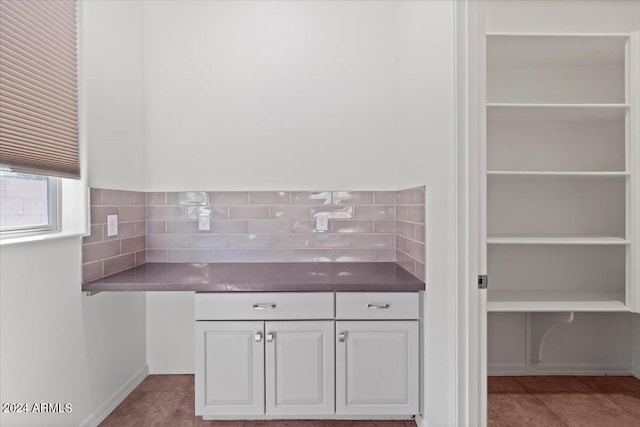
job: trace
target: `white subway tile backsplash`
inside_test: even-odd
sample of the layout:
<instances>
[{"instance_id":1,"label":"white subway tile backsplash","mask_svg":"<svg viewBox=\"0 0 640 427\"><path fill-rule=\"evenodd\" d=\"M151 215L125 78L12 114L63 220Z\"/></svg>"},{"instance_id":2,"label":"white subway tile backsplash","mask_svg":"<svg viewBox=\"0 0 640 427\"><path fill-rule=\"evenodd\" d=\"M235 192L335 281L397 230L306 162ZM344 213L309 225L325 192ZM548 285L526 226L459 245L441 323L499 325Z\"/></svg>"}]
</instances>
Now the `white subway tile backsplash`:
<instances>
[{"instance_id":1,"label":"white subway tile backsplash","mask_svg":"<svg viewBox=\"0 0 640 427\"><path fill-rule=\"evenodd\" d=\"M340 205L341 204L347 204L351 205L358 204L374 204L374 196L372 191L333 191L332 194L332 204Z\"/></svg>"},{"instance_id":2,"label":"white subway tile backsplash","mask_svg":"<svg viewBox=\"0 0 640 427\"><path fill-rule=\"evenodd\" d=\"M397 191L374 191L374 200L373 204L380 205L394 205L396 202Z\"/></svg>"},{"instance_id":3,"label":"white subway tile backsplash","mask_svg":"<svg viewBox=\"0 0 640 427\"><path fill-rule=\"evenodd\" d=\"M317 205L332 204L332 193L327 191L320 192L291 192L291 204L300 205Z\"/></svg>"},{"instance_id":4,"label":"white subway tile backsplash","mask_svg":"<svg viewBox=\"0 0 640 427\"><path fill-rule=\"evenodd\" d=\"M310 234L316 232L315 228L316 224L315 220L298 220L292 222L292 233L299 233Z\"/></svg>"},{"instance_id":5,"label":"white subway tile backsplash","mask_svg":"<svg viewBox=\"0 0 640 427\"><path fill-rule=\"evenodd\" d=\"M173 220L186 219L186 207L174 206L169 206L165 207L146 207L146 220Z\"/></svg>"},{"instance_id":6,"label":"white subway tile backsplash","mask_svg":"<svg viewBox=\"0 0 640 427\"><path fill-rule=\"evenodd\" d=\"M228 218L228 208L225 206L187 206L187 218L189 219L198 220L201 214L207 214L210 216L210 220L219 220Z\"/></svg>"},{"instance_id":7,"label":"white subway tile backsplash","mask_svg":"<svg viewBox=\"0 0 640 427\"><path fill-rule=\"evenodd\" d=\"M211 224L211 232L221 234L241 234L248 233L248 220L214 220Z\"/></svg>"},{"instance_id":8,"label":"white subway tile backsplash","mask_svg":"<svg viewBox=\"0 0 640 427\"><path fill-rule=\"evenodd\" d=\"M192 248L223 248L227 246L227 235L201 234L199 235L187 235L187 247Z\"/></svg>"},{"instance_id":9,"label":"white subway tile backsplash","mask_svg":"<svg viewBox=\"0 0 640 427\"><path fill-rule=\"evenodd\" d=\"M264 192L249 192L249 203L253 205L285 205L290 203L290 192Z\"/></svg>"},{"instance_id":10,"label":"white subway tile backsplash","mask_svg":"<svg viewBox=\"0 0 640 427\"><path fill-rule=\"evenodd\" d=\"M387 220L375 220L374 223L374 231L377 233L395 233L396 231L396 224L395 220L391 219Z\"/></svg>"},{"instance_id":11,"label":"white subway tile backsplash","mask_svg":"<svg viewBox=\"0 0 640 427\"><path fill-rule=\"evenodd\" d=\"M102 191L102 204L105 205L117 206L128 205L135 205L135 196L134 192L129 191L113 190L106 189Z\"/></svg>"},{"instance_id":12,"label":"white subway tile backsplash","mask_svg":"<svg viewBox=\"0 0 640 427\"><path fill-rule=\"evenodd\" d=\"M384 205L380 206L375 205L373 206L360 205L356 206L355 213L355 219L394 219L394 208L392 205L388 206Z\"/></svg>"},{"instance_id":13,"label":"white subway tile backsplash","mask_svg":"<svg viewBox=\"0 0 640 427\"><path fill-rule=\"evenodd\" d=\"M353 206L349 205L325 205L321 206L315 206L311 207L311 216L314 218L320 213L328 214L330 219L349 219L353 218Z\"/></svg>"},{"instance_id":14,"label":"white subway tile backsplash","mask_svg":"<svg viewBox=\"0 0 640 427\"><path fill-rule=\"evenodd\" d=\"M229 219L268 219L270 216L270 211L269 206L229 206Z\"/></svg>"},{"instance_id":15,"label":"white subway tile backsplash","mask_svg":"<svg viewBox=\"0 0 640 427\"><path fill-rule=\"evenodd\" d=\"M227 244L229 248L264 248L269 247L270 241L270 235L264 235L248 234L246 235L231 235L227 236Z\"/></svg>"},{"instance_id":16,"label":"white subway tile backsplash","mask_svg":"<svg viewBox=\"0 0 640 427\"><path fill-rule=\"evenodd\" d=\"M164 192L147 192L146 195L146 206L162 206L166 205L166 193Z\"/></svg>"},{"instance_id":17,"label":"white subway tile backsplash","mask_svg":"<svg viewBox=\"0 0 640 427\"><path fill-rule=\"evenodd\" d=\"M118 230L118 236L108 236L107 229L107 224L102 225L103 229L102 233L104 241L111 240L118 240L124 238L135 236L135 222L120 222L123 220L119 219Z\"/></svg>"},{"instance_id":18,"label":"white subway tile backsplash","mask_svg":"<svg viewBox=\"0 0 640 427\"><path fill-rule=\"evenodd\" d=\"M166 221L147 221L146 224L146 229L148 234L165 234L166 232Z\"/></svg>"},{"instance_id":19,"label":"white subway tile backsplash","mask_svg":"<svg viewBox=\"0 0 640 427\"><path fill-rule=\"evenodd\" d=\"M349 235L339 234L316 234L312 236L312 247L319 248L346 248L353 247L353 236Z\"/></svg>"},{"instance_id":20,"label":"white subway tile backsplash","mask_svg":"<svg viewBox=\"0 0 640 427\"><path fill-rule=\"evenodd\" d=\"M212 205L225 205L229 206L238 205L249 205L249 192L209 192L209 200Z\"/></svg>"},{"instance_id":21,"label":"white subway tile backsplash","mask_svg":"<svg viewBox=\"0 0 640 427\"><path fill-rule=\"evenodd\" d=\"M334 252L333 262L375 262L375 251L371 249L336 249Z\"/></svg>"},{"instance_id":22,"label":"white subway tile backsplash","mask_svg":"<svg viewBox=\"0 0 640 427\"><path fill-rule=\"evenodd\" d=\"M394 262L396 259L396 252L395 248L391 247L392 248L378 248L374 249L375 255L375 262Z\"/></svg>"},{"instance_id":23,"label":"white subway tile backsplash","mask_svg":"<svg viewBox=\"0 0 640 427\"><path fill-rule=\"evenodd\" d=\"M291 262L291 249L250 249L251 262Z\"/></svg>"},{"instance_id":24,"label":"white subway tile backsplash","mask_svg":"<svg viewBox=\"0 0 640 427\"><path fill-rule=\"evenodd\" d=\"M271 247L276 248L305 248L311 246L312 235L292 234L281 234L271 236Z\"/></svg>"},{"instance_id":25,"label":"white subway tile backsplash","mask_svg":"<svg viewBox=\"0 0 640 427\"><path fill-rule=\"evenodd\" d=\"M248 233L253 233L272 234L276 234L291 233L291 221L282 219L258 219L256 220L248 220Z\"/></svg>"},{"instance_id":26,"label":"white subway tile backsplash","mask_svg":"<svg viewBox=\"0 0 640 427\"><path fill-rule=\"evenodd\" d=\"M166 222L166 234L196 234L200 233L197 220L177 220L175 221L171 220ZM149 221L150 223L155 221Z\"/></svg>"},{"instance_id":27,"label":"white subway tile backsplash","mask_svg":"<svg viewBox=\"0 0 640 427\"><path fill-rule=\"evenodd\" d=\"M300 219L311 218L310 211L311 211L309 206L284 206L279 205L275 206L270 206L270 214L271 218L284 219Z\"/></svg>"},{"instance_id":28,"label":"white subway tile backsplash","mask_svg":"<svg viewBox=\"0 0 640 427\"><path fill-rule=\"evenodd\" d=\"M354 235L354 247L359 248L390 248L394 247L394 234L362 234L360 235Z\"/></svg>"},{"instance_id":29,"label":"white subway tile backsplash","mask_svg":"<svg viewBox=\"0 0 640 427\"><path fill-rule=\"evenodd\" d=\"M209 249L168 249L168 263L180 263L209 262Z\"/></svg>"},{"instance_id":30,"label":"white subway tile backsplash","mask_svg":"<svg viewBox=\"0 0 640 427\"><path fill-rule=\"evenodd\" d=\"M93 280L127 267L144 263L175 262L397 262L417 277L424 278L425 243L424 208L424 187L396 191L369 191L267 192L125 192L111 190L91 189L92 234L83 239L83 272L85 281ZM120 214L119 237L106 239L106 214ZM315 229L315 216L319 213L329 213L329 231L320 232ZM202 211L211 213L210 231L199 231L197 218Z\"/></svg>"},{"instance_id":31,"label":"white subway tile backsplash","mask_svg":"<svg viewBox=\"0 0 640 427\"><path fill-rule=\"evenodd\" d=\"M332 232L337 233L347 233L351 234L366 233L374 233L374 221L370 220L340 220L336 219L329 222L332 224Z\"/></svg>"},{"instance_id":32,"label":"white subway tile backsplash","mask_svg":"<svg viewBox=\"0 0 640 427\"><path fill-rule=\"evenodd\" d=\"M424 262L426 257L425 250L425 187L417 187L400 191L398 193L395 216L396 220L395 246L396 252L396 262L408 271L423 281L426 275Z\"/></svg>"},{"instance_id":33,"label":"white subway tile backsplash","mask_svg":"<svg viewBox=\"0 0 640 427\"><path fill-rule=\"evenodd\" d=\"M221 262L219 263L228 262L249 262L251 261L249 249L209 249L209 262Z\"/></svg>"},{"instance_id":34,"label":"white subway tile backsplash","mask_svg":"<svg viewBox=\"0 0 640 427\"><path fill-rule=\"evenodd\" d=\"M178 234L158 234L156 235L147 235L146 240L147 248L158 249L185 248L187 240L186 235Z\"/></svg>"},{"instance_id":35,"label":"white subway tile backsplash","mask_svg":"<svg viewBox=\"0 0 640 427\"><path fill-rule=\"evenodd\" d=\"M151 249L147 249L146 258L146 262L149 263L166 263L168 260L168 251L166 250Z\"/></svg>"},{"instance_id":36,"label":"white subway tile backsplash","mask_svg":"<svg viewBox=\"0 0 640 427\"><path fill-rule=\"evenodd\" d=\"M292 262L333 262L334 253L334 249L292 249Z\"/></svg>"}]
</instances>

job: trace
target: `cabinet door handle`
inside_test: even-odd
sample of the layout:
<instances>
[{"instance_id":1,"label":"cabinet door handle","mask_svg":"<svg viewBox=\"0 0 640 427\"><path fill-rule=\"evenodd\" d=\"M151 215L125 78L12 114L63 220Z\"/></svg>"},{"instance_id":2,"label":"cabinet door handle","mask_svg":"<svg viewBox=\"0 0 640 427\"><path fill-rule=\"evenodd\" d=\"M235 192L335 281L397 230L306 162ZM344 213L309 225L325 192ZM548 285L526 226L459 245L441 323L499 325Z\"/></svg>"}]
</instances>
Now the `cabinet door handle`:
<instances>
[{"instance_id":1,"label":"cabinet door handle","mask_svg":"<svg viewBox=\"0 0 640 427\"><path fill-rule=\"evenodd\" d=\"M390 308L390 304L376 304L368 303L367 306L368 309L386 309Z\"/></svg>"},{"instance_id":2,"label":"cabinet door handle","mask_svg":"<svg viewBox=\"0 0 640 427\"><path fill-rule=\"evenodd\" d=\"M346 336L346 332L342 332L338 334L338 338L339 342L345 342Z\"/></svg>"},{"instance_id":3,"label":"cabinet door handle","mask_svg":"<svg viewBox=\"0 0 640 427\"><path fill-rule=\"evenodd\" d=\"M274 338L274 334L272 333L268 333L266 336L266 341L268 342L272 342Z\"/></svg>"},{"instance_id":4,"label":"cabinet door handle","mask_svg":"<svg viewBox=\"0 0 640 427\"><path fill-rule=\"evenodd\" d=\"M262 332L257 332L254 334L254 338L255 342L261 342L262 340Z\"/></svg>"},{"instance_id":5,"label":"cabinet door handle","mask_svg":"<svg viewBox=\"0 0 640 427\"><path fill-rule=\"evenodd\" d=\"M276 308L276 304L274 303L258 303L253 305L253 309L258 310L274 309Z\"/></svg>"}]
</instances>

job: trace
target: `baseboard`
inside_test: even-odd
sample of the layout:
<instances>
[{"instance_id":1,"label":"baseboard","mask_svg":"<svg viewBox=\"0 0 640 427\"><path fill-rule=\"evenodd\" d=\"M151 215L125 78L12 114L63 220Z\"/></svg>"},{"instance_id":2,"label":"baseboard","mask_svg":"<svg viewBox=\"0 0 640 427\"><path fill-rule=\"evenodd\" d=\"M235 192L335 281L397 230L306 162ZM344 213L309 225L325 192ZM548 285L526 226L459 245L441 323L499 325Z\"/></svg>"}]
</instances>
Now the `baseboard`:
<instances>
[{"instance_id":1,"label":"baseboard","mask_svg":"<svg viewBox=\"0 0 640 427\"><path fill-rule=\"evenodd\" d=\"M528 369L522 365L508 364L498 365L491 365L488 369L488 375L492 376L525 375L628 375L632 374L636 376L640 377L640 369L635 370L631 365L621 364L545 364L532 367Z\"/></svg>"},{"instance_id":2,"label":"baseboard","mask_svg":"<svg viewBox=\"0 0 640 427\"><path fill-rule=\"evenodd\" d=\"M137 373L126 383L121 387L95 411L87 417L80 427L97 427L137 386L148 376L148 366L145 365L143 369Z\"/></svg>"},{"instance_id":3,"label":"baseboard","mask_svg":"<svg viewBox=\"0 0 640 427\"><path fill-rule=\"evenodd\" d=\"M428 425L424 419L419 415L417 414L415 417L415 422L417 426L418 427L428 427Z\"/></svg>"},{"instance_id":4,"label":"baseboard","mask_svg":"<svg viewBox=\"0 0 640 427\"><path fill-rule=\"evenodd\" d=\"M498 376L525 375L526 371L526 366L523 364L492 364L488 366L488 376Z\"/></svg>"},{"instance_id":5,"label":"baseboard","mask_svg":"<svg viewBox=\"0 0 640 427\"><path fill-rule=\"evenodd\" d=\"M640 366L634 365L632 365L632 374L635 378L640 379Z\"/></svg>"},{"instance_id":6,"label":"baseboard","mask_svg":"<svg viewBox=\"0 0 640 427\"><path fill-rule=\"evenodd\" d=\"M609 364L559 364L555 365L551 364L548 365L538 366L534 371L536 375L630 375L632 370L630 365L622 364Z\"/></svg>"}]
</instances>

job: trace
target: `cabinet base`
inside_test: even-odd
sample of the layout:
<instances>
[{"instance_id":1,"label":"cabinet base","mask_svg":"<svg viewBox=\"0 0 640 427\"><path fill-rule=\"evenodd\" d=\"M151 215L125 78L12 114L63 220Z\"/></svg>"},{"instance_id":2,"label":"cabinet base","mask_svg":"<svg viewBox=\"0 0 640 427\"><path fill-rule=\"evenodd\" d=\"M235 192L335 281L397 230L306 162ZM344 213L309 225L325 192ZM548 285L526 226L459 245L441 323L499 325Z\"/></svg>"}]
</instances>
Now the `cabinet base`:
<instances>
[{"instance_id":1,"label":"cabinet base","mask_svg":"<svg viewBox=\"0 0 640 427\"><path fill-rule=\"evenodd\" d=\"M206 421L211 420L373 420L415 420L416 416L414 415L400 415L380 416L376 415L375 417L362 415L363 416L351 415L337 415L320 415L316 416L312 415L296 416L269 416L265 415L261 416L244 416L240 417L236 416L202 416L202 419Z\"/></svg>"}]
</instances>

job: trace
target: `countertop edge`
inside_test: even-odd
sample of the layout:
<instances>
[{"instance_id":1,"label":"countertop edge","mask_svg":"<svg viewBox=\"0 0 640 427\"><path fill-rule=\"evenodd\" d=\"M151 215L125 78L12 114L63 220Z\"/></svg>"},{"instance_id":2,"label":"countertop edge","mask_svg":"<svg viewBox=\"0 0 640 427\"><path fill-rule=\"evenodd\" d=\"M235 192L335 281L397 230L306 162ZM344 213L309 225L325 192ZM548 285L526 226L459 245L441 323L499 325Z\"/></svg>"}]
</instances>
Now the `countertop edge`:
<instances>
[{"instance_id":1,"label":"countertop edge","mask_svg":"<svg viewBox=\"0 0 640 427\"><path fill-rule=\"evenodd\" d=\"M382 263L266 263L259 265L252 263L238 263L233 265L234 270L238 271L239 280L217 280L206 275L198 280L191 279L190 283L180 283L177 279L155 280L152 276L147 282L148 269L163 268L177 271L173 274L180 274L180 269L210 269L220 265L223 270L223 264L210 263L196 264L185 263L165 264L157 264L151 263L129 269L111 276L83 284L81 288L83 292L184 292L217 293L225 292L234 293L263 292L418 292L426 289L425 283L409 273L397 264L392 262ZM306 277L296 277L290 270L293 264L295 268L308 268L311 272L337 269L341 274L329 275L326 281L316 278L305 283ZM278 280L269 282L269 278L255 277L254 268L270 268L277 271ZM352 271L361 275L360 280L347 281L343 276L345 271ZM382 269L386 276L390 276L389 280L377 278L378 269ZM241 277L248 272L249 279ZM289 281L288 275L294 276ZM132 277L138 273L140 277ZM288 280L282 280L283 275Z\"/></svg>"}]
</instances>

